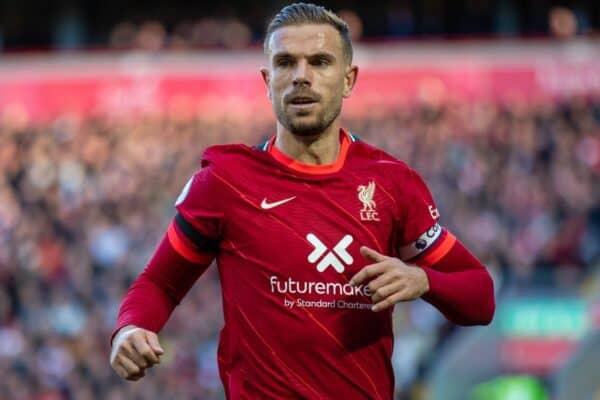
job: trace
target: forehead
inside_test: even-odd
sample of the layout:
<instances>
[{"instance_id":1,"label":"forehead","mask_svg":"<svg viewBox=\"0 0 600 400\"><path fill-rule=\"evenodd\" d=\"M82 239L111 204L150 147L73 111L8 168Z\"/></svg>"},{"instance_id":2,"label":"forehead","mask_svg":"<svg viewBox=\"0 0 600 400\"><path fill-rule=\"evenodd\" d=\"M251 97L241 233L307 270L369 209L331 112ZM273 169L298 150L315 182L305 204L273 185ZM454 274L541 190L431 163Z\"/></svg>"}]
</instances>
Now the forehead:
<instances>
[{"instance_id":1,"label":"forehead","mask_svg":"<svg viewBox=\"0 0 600 400\"><path fill-rule=\"evenodd\" d=\"M302 54L306 55L324 52L340 55L342 54L342 39L340 33L332 26L328 24L302 24L300 25L294 25L284 26L274 31L269 38L268 46L269 56L279 53L288 53L300 55Z\"/></svg>"}]
</instances>

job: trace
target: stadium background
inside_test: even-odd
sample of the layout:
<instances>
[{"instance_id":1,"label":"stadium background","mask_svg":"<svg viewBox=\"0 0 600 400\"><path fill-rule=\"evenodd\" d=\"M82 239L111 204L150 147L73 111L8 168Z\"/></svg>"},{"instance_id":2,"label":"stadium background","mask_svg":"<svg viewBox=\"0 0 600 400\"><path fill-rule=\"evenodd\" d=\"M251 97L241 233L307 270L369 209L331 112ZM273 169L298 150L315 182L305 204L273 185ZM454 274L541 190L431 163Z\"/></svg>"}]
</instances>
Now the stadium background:
<instances>
[{"instance_id":1,"label":"stadium background","mask_svg":"<svg viewBox=\"0 0 600 400\"><path fill-rule=\"evenodd\" d=\"M195 168L201 151L210 144L234 142L257 143L274 133L274 120L257 70L262 63L261 38L266 22L285 2L231 2L210 6L197 2L51 2L3 0L0 4L0 399L222 399L216 364L216 339L222 322L218 278L213 267L203 276L177 310L160 336L168 352L161 365L138 383L123 382L109 369L108 340L119 304L129 283L143 268L173 214L172 202ZM361 72L355 94L344 107L345 125L360 137L407 161L425 177L438 203L443 220L490 268L496 283L498 310L492 326L464 329L450 325L424 301L397 306L395 360L399 399L431 400L596 400L600 399L600 181L600 4L594 1L419 1L323 1L350 22Z\"/></svg>"}]
</instances>

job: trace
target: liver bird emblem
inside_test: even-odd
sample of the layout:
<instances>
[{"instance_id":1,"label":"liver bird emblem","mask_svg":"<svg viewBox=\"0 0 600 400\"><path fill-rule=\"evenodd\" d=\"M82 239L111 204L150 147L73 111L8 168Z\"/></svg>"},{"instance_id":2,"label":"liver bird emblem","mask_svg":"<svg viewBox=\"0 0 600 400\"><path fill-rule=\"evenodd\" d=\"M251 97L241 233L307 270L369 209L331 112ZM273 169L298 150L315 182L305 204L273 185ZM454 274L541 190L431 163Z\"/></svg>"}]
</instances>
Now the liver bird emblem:
<instances>
[{"instance_id":1,"label":"liver bird emblem","mask_svg":"<svg viewBox=\"0 0 600 400\"><path fill-rule=\"evenodd\" d=\"M375 211L376 205L375 201L373 200L375 188L375 182L371 181L368 185L359 185L357 189L358 193L358 198L363 204L363 209L360 211Z\"/></svg>"}]
</instances>

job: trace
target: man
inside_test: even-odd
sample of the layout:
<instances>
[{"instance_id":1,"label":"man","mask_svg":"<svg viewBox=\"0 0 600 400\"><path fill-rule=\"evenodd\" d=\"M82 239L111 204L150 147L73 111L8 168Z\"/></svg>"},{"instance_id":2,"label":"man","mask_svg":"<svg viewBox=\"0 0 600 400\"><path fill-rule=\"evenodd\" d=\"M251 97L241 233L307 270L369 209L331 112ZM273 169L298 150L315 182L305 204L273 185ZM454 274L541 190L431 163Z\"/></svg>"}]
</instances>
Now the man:
<instances>
[{"instance_id":1,"label":"man","mask_svg":"<svg viewBox=\"0 0 600 400\"><path fill-rule=\"evenodd\" d=\"M382 151L361 142L339 125L342 101L352 93L359 69L352 64L352 48L346 23L324 8L308 4L293 4L283 8L270 24L264 43L269 66L261 70L278 121L276 136L256 148L239 145L214 146L205 151L201 168L187 184L176 202L177 214L148 266L133 284L120 309L110 364L122 378L138 380L163 352L156 336L177 304L215 257L218 265L222 287L225 325L220 335L219 364L221 378L228 399L392 399L395 382L390 359L393 347L392 310L395 303L423 297L453 322L465 325L490 323L494 312L493 283L485 268L454 236L438 224L439 214L427 188L416 172Z\"/></svg>"}]
</instances>

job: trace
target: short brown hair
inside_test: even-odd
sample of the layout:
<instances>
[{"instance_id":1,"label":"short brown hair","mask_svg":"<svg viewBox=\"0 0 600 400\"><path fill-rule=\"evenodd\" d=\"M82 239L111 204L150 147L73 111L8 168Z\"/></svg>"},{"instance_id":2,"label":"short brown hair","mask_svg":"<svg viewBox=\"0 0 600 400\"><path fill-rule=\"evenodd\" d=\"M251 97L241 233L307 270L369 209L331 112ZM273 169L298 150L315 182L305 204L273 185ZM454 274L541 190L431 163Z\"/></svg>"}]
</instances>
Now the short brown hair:
<instances>
[{"instance_id":1,"label":"short brown hair","mask_svg":"<svg viewBox=\"0 0 600 400\"><path fill-rule=\"evenodd\" d=\"M321 6L308 3L294 3L285 7L278 12L268 25L264 41L264 52L268 53L268 44L271 34L276 30L282 27L286 26L306 24L328 24L334 27L340 34L342 40L344 56L347 63L351 64L353 56L353 51L349 28L345 21L331 11Z\"/></svg>"}]
</instances>

